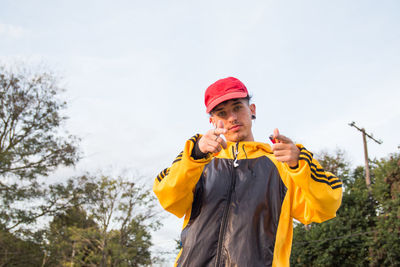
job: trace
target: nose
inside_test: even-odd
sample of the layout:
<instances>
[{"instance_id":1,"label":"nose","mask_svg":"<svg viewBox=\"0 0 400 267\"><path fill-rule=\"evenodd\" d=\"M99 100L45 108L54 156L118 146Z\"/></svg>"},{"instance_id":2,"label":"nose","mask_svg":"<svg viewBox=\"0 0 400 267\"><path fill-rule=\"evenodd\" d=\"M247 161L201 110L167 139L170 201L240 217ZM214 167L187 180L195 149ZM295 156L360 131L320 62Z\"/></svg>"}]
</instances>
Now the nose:
<instances>
[{"instance_id":1,"label":"nose","mask_svg":"<svg viewBox=\"0 0 400 267\"><path fill-rule=\"evenodd\" d=\"M229 122L233 122L237 120L237 115L236 113L231 111L231 112L228 113L228 117L227 117Z\"/></svg>"}]
</instances>

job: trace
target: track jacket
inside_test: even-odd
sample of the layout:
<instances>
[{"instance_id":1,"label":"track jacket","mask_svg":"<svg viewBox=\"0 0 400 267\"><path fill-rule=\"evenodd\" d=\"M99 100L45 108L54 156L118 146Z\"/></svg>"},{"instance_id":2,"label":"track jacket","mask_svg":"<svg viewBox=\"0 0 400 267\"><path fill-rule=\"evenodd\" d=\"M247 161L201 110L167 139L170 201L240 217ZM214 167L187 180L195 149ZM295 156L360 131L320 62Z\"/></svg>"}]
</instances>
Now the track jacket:
<instances>
[{"instance_id":1,"label":"track jacket","mask_svg":"<svg viewBox=\"0 0 400 267\"><path fill-rule=\"evenodd\" d=\"M302 145L297 145L301 152L297 169L292 169L286 164L276 160L268 144L257 142L227 142L228 147L213 155L209 155L203 159L196 160L191 156L196 142L202 136L196 135L187 141L184 149L176 158L170 167L164 170L156 177L153 188L163 208L181 218L185 216L181 236L182 248L178 255L175 266L201 267L206 266L235 266L239 267L278 266L289 266L293 229L293 218L305 224L325 221L334 217L341 203L342 191L342 183L335 175L324 171L311 152L307 151Z\"/></svg>"}]
</instances>

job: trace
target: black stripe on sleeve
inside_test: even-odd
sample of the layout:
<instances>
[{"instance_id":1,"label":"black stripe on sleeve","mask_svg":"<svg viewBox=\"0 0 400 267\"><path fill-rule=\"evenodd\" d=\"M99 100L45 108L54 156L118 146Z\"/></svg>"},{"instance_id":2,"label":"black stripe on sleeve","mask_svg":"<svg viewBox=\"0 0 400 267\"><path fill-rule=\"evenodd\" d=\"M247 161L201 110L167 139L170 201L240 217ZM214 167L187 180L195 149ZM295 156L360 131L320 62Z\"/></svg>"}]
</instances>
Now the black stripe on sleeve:
<instances>
[{"instance_id":1,"label":"black stripe on sleeve","mask_svg":"<svg viewBox=\"0 0 400 267\"><path fill-rule=\"evenodd\" d=\"M315 167L316 171L325 172L325 170L317 167L316 165L312 163L312 157L308 154L304 152L301 152L300 155L306 156L302 158L306 158L309 159L310 165L313 165Z\"/></svg>"},{"instance_id":2,"label":"black stripe on sleeve","mask_svg":"<svg viewBox=\"0 0 400 267\"><path fill-rule=\"evenodd\" d=\"M311 162L308 158L301 156L299 156L299 160L305 160L311 167Z\"/></svg>"},{"instance_id":3,"label":"black stripe on sleeve","mask_svg":"<svg viewBox=\"0 0 400 267\"><path fill-rule=\"evenodd\" d=\"M333 186L332 189L335 189L343 187L342 186L342 184L338 184L340 185Z\"/></svg>"},{"instance_id":4,"label":"black stripe on sleeve","mask_svg":"<svg viewBox=\"0 0 400 267\"><path fill-rule=\"evenodd\" d=\"M171 163L173 164L182 160L182 158L178 158L176 159Z\"/></svg>"},{"instance_id":5,"label":"black stripe on sleeve","mask_svg":"<svg viewBox=\"0 0 400 267\"><path fill-rule=\"evenodd\" d=\"M324 169L316 167L318 166L316 165L312 162L311 161L311 165L315 168L315 170L319 172L323 172L324 174L325 170Z\"/></svg>"},{"instance_id":6,"label":"black stripe on sleeve","mask_svg":"<svg viewBox=\"0 0 400 267\"><path fill-rule=\"evenodd\" d=\"M313 157L313 153L309 151L304 147L303 146L300 150L301 152L305 152L309 154L310 154L311 158Z\"/></svg>"},{"instance_id":7,"label":"black stripe on sleeve","mask_svg":"<svg viewBox=\"0 0 400 267\"><path fill-rule=\"evenodd\" d=\"M305 152L301 151L300 154L301 155L302 155L307 158L311 161L312 159L310 155Z\"/></svg>"},{"instance_id":8,"label":"black stripe on sleeve","mask_svg":"<svg viewBox=\"0 0 400 267\"><path fill-rule=\"evenodd\" d=\"M189 139L191 141L195 144L198 140L200 136L200 134L197 134L195 135Z\"/></svg>"},{"instance_id":9,"label":"black stripe on sleeve","mask_svg":"<svg viewBox=\"0 0 400 267\"><path fill-rule=\"evenodd\" d=\"M343 182L339 179L336 180L332 181L330 181L331 186L335 185L335 184Z\"/></svg>"},{"instance_id":10,"label":"black stripe on sleeve","mask_svg":"<svg viewBox=\"0 0 400 267\"><path fill-rule=\"evenodd\" d=\"M310 161L308 157L306 157L300 156L299 159L303 159L304 160L309 164L311 171L311 176L314 181L328 184L329 185L330 185L332 189L340 188L342 186L331 186L333 185L339 182L341 182L341 180L335 176L327 176L323 174L317 173L316 170L320 170L325 171L322 169L318 169L316 165ZM339 180L330 181L319 179L320 178L324 178L330 180L336 178ZM314 169L315 167L315 171Z\"/></svg>"},{"instance_id":11,"label":"black stripe on sleeve","mask_svg":"<svg viewBox=\"0 0 400 267\"><path fill-rule=\"evenodd\" d=\"M312 163L313 156L313 152L312 154L311 152L307 150L303 147L300 151L301 151L300 155L304 155L305 156L310 160L311 165L315 167L316 171L323 172L325 172L325 170L317 167L314 163Z\"/></svg>"},{"instance_id":12,"label":"black stripe on sleeve","mask_svg":"<svg viewBox=\"0 0 400 267\"><path fill-rule=\"evenodd\" d=\"M332 175L331 176L327 176L324 174L326 170L319 168L307 158L300 156L299 159L302 159L306 161L309 165L311 169L316 175L317 176L322 178L326 178L330 180L331 179L337 177ZM323 172L322 174L317 172Z\"/></svg>"},{"instance_id":13,"label":"black stripe on sleeve","mask_svg":"<svg viewBox=\"0 0 400 267\"><path fill-rule=\"evenodd\" d=\"M313 167L315 167L313 163L312 162L311 169L317 177L324 178L328 178L326 179L330 180L337 177L332 175L328 176L326 174L322 173L323 174L316 172L315 168L314 170Z\"/></svg>"},{"instance_id":14,"label":"black stripe on sleeve","mask_svg":"<svg viewBox=\"0 0 400 267\"><path fill-rule=\"evenodd\" d=\"M197 142L193 139L189 139L189 141L190 141L194 144Z\"/></svg>"},{"instance_id":15,"label":"black stripe on sleeve","mask_svg":"<svg viewBox=\"0 0 400 267\"><path fill-rule=\"evenodd\" d=\"M318 182L325 183L331 186L332 188L332 185L337 183L342 181L338 180L330 182L325 180L319 179L313 174L315 173L311 173L312 179Z\"/></svg>"},{"instance_id":16,"label":"black stripe on sleeve","mask_svg":"<svg viewBox=\"0 0 400 267\"><path fill-rule=\"evenodd\" d=\"M162 171L160 173L157 177L157 179L160 183L162 181L169 172L169 168L167 168Z\"/></svg>"},{"instance_id":17,"label":"black stripe on sleeve","mask_svg":"<svg viewBox=\"0 0 400 267\"><path fill-rule=\"evenodd\" d=\"M172 163L173 164L181 160L182 160L183 155L183 151L181 151Z\"/></svg>"}]
</instances>

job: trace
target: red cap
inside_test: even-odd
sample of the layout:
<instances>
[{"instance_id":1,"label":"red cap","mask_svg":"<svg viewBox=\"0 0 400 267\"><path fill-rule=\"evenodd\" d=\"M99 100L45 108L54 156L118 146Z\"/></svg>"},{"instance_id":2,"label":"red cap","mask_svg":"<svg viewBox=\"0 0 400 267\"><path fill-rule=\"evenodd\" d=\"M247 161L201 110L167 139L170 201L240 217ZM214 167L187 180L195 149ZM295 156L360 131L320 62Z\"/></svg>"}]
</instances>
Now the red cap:
<instances>
[{"instance_id":1,"label":"red cap","mask_svg":"<svg viewBox=\"0 0 400 267\"><path fill-rule=\"evenodd\" d=\"M229 77L227 78L221 79L217 81L211 85L207 88L205 94L205 98L206 112L209 113L215 107L219 104L225 101L238 98L244 98L248 96L248 91L244 84L239 80L233 77Z\"/></svg>"}]
</instances>

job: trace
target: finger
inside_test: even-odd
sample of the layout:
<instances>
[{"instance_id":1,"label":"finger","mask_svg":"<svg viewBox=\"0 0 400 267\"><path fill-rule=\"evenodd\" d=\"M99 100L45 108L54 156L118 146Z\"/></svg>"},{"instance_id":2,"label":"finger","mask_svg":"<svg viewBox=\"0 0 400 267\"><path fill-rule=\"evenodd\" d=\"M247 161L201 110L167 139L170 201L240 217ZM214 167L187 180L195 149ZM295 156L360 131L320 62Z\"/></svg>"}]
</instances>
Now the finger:
<instances>
[{"instance_id":1,"label":"finger","mask_svg":"<svg viewBox=\"0 0 400 267\"><path fill-rule=\"evenodd\" d=\"M211 143L208 147L208 151L210 151L212 153L216 153L220 151L221 151L222 148L221 147L218 142L218 145L212 144Z\"/></svg>"},{"instance_id":2,"label":"finger","mask_svg":"<svg viewBox=\"0 0 400 267\"><path fill-rule=\"evenodd\" d=\"M225 134L226 133L226 129L220 128L216 128L214 132L214 134L220 136L218 135Z\"/></svg>"},{"instance_id":3,"label":"finger","mask_svg":"<svg viewBox=\"0 0 400 267\"><path fill-rule=\"evenodd\" d=\"M273 132L273 137L276 138L280 135L278 128L275 128Z\"/></svg>"},{"instance_id":4,"label":"finger","mask_svg":"<svg viewBox=\"0 0 400 267\"><path fill-rule=\"evenodd\" d=\"M275 151L284 150L289 150L291 149L291 145L290 144L282 143L277 143L272 145L272 149L275 153Z\"/></svg>"},{"instance_id":5,"label":"finger","mask_svg":"<svg viewBox=\"0 0 400 267\"><path fill-rule=\"evenodd\" d=\"M290 159L290 156L280 156L276 157L276 161L277 160L281 162L286 162L290 161L291 157Z\"/></svg>"},{"instance_id":6,"label":"finger","mask_svg":"<svg viewBox=\"0 0 400 267\"><path fill-rule=\"evenodd\" d=\"M227 144L225 140L223 138L219 138L218 141L223 148L226 149L227 148Z\"/></svg>"},{"instance_id":7,"label":"finger","mask_svg":"<svg viewBox=\"0 0 400 267\"><path fill-rule=\"evenodd\" d=\"M211 146L207 146L207 152L210 153L216 153L215 148Z\"/></svg>"},{"instance_id":8,"label":"finger","mask_svg":"<svg viewBox=\"0 0 400 267\"><path fill-rule=\"evenodd\" d=\"M282 155L287 155L287 151L285 150L278 150L274 151L274 153L275 157L284 156Z\"/></svg>"},{"instance_id":9,"label":"finger","mask_svg":"<svg viewBox=\"0 0 400 267\"><path fill-rule=\"evenodd\" d=\"M217 153L221 151L223 149L219 146L215 147L212 147L211 149L212 153Z\"/></svg>"},{"instance_id":10,"label":"finger","mask_svg":"<svg viewBox=\"0 0 400 267\"><path fill-rule=\"evenodd\" d=\"M224 124L222 120L218 120L217 123L217 128L222 128L223 129L224 128Z\"/></svg>"},{"instance_id":11,"label":"finger","mask_svg":"<svg viewBox=\"0 0 400 267\"><path fill-rule=\"evenodd\" d=\"M281 150L277 150L273 151L273 153L276 158L286 156L291 157L293 153L291 150L283 149Z\"/></svg>"},{"instance_id":12,"label":"finger","mask_svg":"<svg viewBox=\"0 0 400 267\"><path fill-rule=\"evenodd\" d=\"M217 128L215 130L216 134L225 134L227 130L224 128L224 124L222 120L218 120L217 122L217 126L216 124Z\"/></svg>"},{"instance_id":13,"label":"finger","mask_svg":"<svg viewBox=\"0 0 400 267\"><path fill-rule=\"evenodd\" d=\"M275 138L277 139L282 143L288 144L293 143L291 139L285 136L280 134L281 135L279 135Z\"/></svg>"},{"instance_id":14,"label":"finger","mask_svg":"<svg viewBox=\"0 0 400 267\"><path fill-rule=\"evenodd\" d=\"M276 129L275 127L273 137L279 141L283 143L292 143L292 140L289 138L283 135L281 135L277 127Z\"/></svg>"},{"instance_id":15,"label":"finger","mask_svg":"<svg viewBox=\"0 0 400 267\"><path fill-rule=\"evenodd\" d=\"M221 147L219 140L222 138L218 138L218 140L209 140L208 144L209 146L215 148L213 149L220 147Z\"/></svg>"},{"instance_id":16,"label":"finger","mask_svg":"<svg viewBox=\"0 0 400 267\"><path fill-rule=\"evenodd\" d=\"M222 147L222 148L226 149L227 148L227 144L225 140L223 138L219 137L218 138L218 139L214 141L210 140L208 144L213 147L218 147L218 153L221 149L221 145Z\"/></svg>"},{"instance_id":17,"label":"finger","mask_svg":"<svg viewBox=\"0 0 400 267\"><path fill-rule=\"evenodd\" d=\"M219 137L219 135L224 133L224 131L223 130L219 128L217 128L209 130L206 134L209 139L215 140L218 135Z\"/></svg>"}]
</instances>

